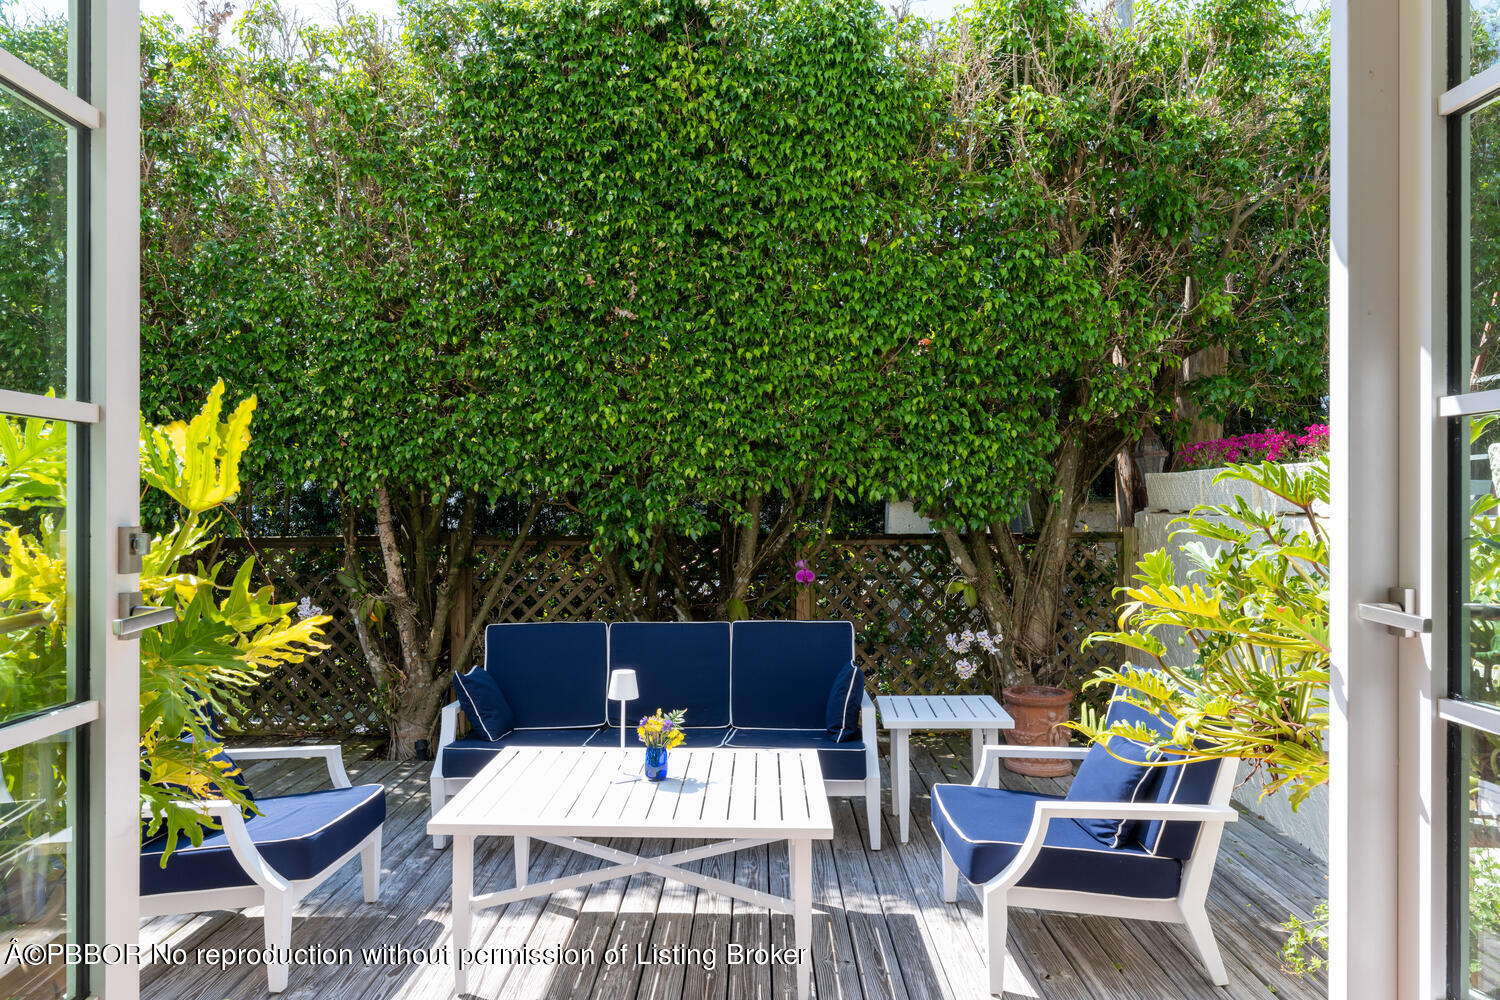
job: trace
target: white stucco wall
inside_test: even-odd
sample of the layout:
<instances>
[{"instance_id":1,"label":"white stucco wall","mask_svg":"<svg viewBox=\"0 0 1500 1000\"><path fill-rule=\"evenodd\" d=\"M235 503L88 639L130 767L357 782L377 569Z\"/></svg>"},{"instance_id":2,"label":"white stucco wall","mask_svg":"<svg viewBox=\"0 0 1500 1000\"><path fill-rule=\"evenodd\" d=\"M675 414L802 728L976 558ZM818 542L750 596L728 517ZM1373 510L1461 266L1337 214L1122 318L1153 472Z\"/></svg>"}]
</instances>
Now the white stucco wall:
<instances>
[{"instance_id":1,"label":"white stucco wall","mask_svg":"<svg viewBox=\"0 0 1500 1000\"><path fill-rule=\"evenodd\" d=\"M1146 475L1148 497L1158 507L1137 513L1135 520L1138 551L1145 552L1165 547L1173 556L1178 570L1177 583L1186 583L1188 561L1181 553L1182 546L1193 541L1201 541L1212 554L1221 544L1182 534L1171 539L1171 522L1197 503L1220 502L1229 494L1226 485L1212 486L1211 479L1219 470L1202 470L1195 472ZM1296 811L1292 810L1285 795L1279 793L1260 799L1263 782L1242 767L1234 801L1249 812L1263 817L1278 831L1307 848L1326 862L1328 858L1329 801L1326 787L1317 789ZM1181 631L1163 630L1160 636L1167 648L1169 662L1181 666L1191 666L1194 660L1193 650L1180 644ZM1236 490L1253 505L1265 507L1267 499L1261 491Z\"/></svg>"}]
</instances>

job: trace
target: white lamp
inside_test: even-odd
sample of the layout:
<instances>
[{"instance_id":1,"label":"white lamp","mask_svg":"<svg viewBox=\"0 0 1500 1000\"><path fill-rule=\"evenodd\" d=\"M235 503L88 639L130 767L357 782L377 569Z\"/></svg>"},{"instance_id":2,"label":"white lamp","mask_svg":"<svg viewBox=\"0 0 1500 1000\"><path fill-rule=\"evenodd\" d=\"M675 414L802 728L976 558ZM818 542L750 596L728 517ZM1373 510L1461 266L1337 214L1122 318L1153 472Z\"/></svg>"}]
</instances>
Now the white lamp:
<instances>
[{"instance_id":1,"label":"white lamp","mask_svg":"<svg viewBox=\"0 0 1500 1000\"><path fill-rule=\"evenodd\" d=\"M625 747L626 711L625 705L627 701L637 699L639 695L636 672L632 669L618 669L611 671L607 694L607 699L620 701L620 744L622 751Z\"/></svg>"}]
</instances>

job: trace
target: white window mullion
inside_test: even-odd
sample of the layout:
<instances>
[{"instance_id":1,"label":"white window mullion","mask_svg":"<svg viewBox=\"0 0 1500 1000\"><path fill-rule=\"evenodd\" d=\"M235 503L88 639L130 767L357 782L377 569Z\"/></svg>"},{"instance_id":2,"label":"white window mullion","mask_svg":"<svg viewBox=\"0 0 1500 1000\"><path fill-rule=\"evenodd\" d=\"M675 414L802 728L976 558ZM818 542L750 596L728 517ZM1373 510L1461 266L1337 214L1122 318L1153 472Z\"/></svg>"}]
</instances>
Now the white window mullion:
<instances>
[{"instance_id":1,"label":"white window mullion","mask_svg":"<svg viewBox=\"0 0 1500 1000\"><path fill-rule=\"evenodd\" d=\"M90 104L11 53L0 47L0 83L12 90L40 110L69 124L92 130L99 128L102 123L102 113Z\"/></svg>"},{"instance_id":2,"label":"white window mullion","mask_svg":"<svg viewBox=\"0 0 1500 1000\"><path fill-rule=\"evenodd\" d=\"M1500 62L1475 75L1440 95L1438 99L1438 114L1447 116L1469 110L1500 94Z\"/></svg>"},{"instance_id":3,"label":"white window mullion","mask_svg":"<svg viewBox=\"0 0 1500 1000\"><path fill-rule=\"evenodd\" d=\"M23 417L33 417L89 424L100 422L102 409L96 404L28 393L0 389L0 413Z\"/></svg>"},{"instance_id":4,"label":"white window mullion","mask_svg":"<svg viewBox=\"0 0 1500 1000\"><path fill-rule=\"evenodd\" d=\"M84 701L60 707L0 728L0 753L8 752L22 746L68 731L97 719L99 715L98 701Z\"/></svg>"}]
</instances>

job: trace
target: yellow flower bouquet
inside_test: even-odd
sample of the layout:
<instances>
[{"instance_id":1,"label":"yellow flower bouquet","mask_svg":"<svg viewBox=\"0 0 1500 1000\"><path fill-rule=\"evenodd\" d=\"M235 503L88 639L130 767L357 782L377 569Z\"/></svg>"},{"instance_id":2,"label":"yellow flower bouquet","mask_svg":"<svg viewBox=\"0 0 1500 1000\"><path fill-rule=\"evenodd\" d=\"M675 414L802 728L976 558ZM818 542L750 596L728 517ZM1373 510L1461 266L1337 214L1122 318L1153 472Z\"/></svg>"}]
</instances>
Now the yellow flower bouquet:
<instances>
[{"instance_id":1,"label":"yellow flower bouquet","mask_svg":"<svg viewBox=\"0 0 1500 1000\"><path fill-rule=\"evenodd\" d=\"M681 709L665 713L659 708L654 715L640 718L637 733L639 738L648 748L652 747L670 749L680 745L686 740L682 728L685 718L685 710Z\"/></svg>"}]
</instances>

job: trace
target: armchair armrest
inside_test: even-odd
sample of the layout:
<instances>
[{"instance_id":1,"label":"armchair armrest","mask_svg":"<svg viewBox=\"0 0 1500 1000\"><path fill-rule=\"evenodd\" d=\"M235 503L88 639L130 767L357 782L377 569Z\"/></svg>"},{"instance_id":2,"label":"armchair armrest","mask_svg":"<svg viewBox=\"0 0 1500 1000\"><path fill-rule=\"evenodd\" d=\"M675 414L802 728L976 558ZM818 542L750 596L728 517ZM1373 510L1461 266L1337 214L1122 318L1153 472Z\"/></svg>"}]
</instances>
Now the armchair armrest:
<instances>
[{"instance_id":1,"label":"armchair armrest","mask_svg":"<svg viewBox=\"0 0 1500 1000\"><path fill-rule=\"evenodd\" d=\"M994 881L1008 887L1013 886L1023 878L1043 847L1050 822L1055 819L1130 819L1148 821L1179 821L1209 823L1235 822L1239 817L1238 811L1227 805L1200 805L1142 802L1106 802L1057 800L1037 802L1033 815L1032 823L1025 840L1012 862Z\"/></svg>"},{"instance_id":2,"label":"armchair armrest","mask_svg":"<svg viewBox=\"0 0 1500 1000\"><path fill-rule=\"evenodd\" d=\"M974 776L971 784L978 786L987 784L989 774L1002 758L1036 758L1081 760L1087 755L1089 747L1064 747L1013 745L987 745L982 748L982 757L978 771Z\"/></svg>"},{"instance_id":3,"label":"armchair armrest","mask_svg":"<svg viewBox=\"0 0 1500 1000\"><path fill-rule=\"evenodd\" d=\"M270 760L275 759L303 759L322 758L327 766L331 782L335 788L348 788L351 784L344 767L341 747L335 744L301 746L226 748L227 752L238 761Z\"/></svg>"},{"instance_id":4,"label":"armchair armrest","mask_svg":"<svg viewBox=\"0 0 1500 1000\"><path fill-rule=\"evenodd\" d=\"M257 885L267 890L284 891L290 888L290 883L268 864L251 839L239 807L225 799L206 799L179 803L184 808L190 809L218 821L224 832L234 858ZM268 749L291 749L287 748L263 748Z\"/></svg>"},{"instance_id":5,"label":"armchair armrest","mask_svg":"<svg viewBox=\"0 0 1500 1000\"><path fill-rule=\"evenodd\" d=\"M457 739L458 714L460 710L459 702L456 699L443 707L440 713L440 727L437 748L433 755L433 763L432 776L436 778L442 778L442 749Z\"/></svg>"}]
</instances>

